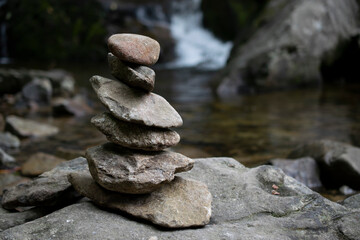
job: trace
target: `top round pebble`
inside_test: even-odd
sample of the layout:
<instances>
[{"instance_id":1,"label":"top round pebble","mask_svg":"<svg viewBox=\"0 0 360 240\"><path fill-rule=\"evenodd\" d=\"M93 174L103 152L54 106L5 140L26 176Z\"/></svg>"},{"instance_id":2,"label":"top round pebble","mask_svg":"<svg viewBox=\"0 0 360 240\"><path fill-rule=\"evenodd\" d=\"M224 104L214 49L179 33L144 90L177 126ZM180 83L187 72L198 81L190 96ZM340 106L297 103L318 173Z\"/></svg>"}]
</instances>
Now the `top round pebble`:
<instances>
[{"instance_id":1,"label":"top round pebble","mask_svg":"<svg viewBox=\"0 0 360 240\"><path fill-rule=\"evenodd\" d=\"M158 60L160 52L160 44L155 40L149 37L144 36L135 34L113 34L108 40L108 47L110 52L123 61L129 62L141 65L145 65L149 66L155 64Z\"/></svg>"}]
</instances>

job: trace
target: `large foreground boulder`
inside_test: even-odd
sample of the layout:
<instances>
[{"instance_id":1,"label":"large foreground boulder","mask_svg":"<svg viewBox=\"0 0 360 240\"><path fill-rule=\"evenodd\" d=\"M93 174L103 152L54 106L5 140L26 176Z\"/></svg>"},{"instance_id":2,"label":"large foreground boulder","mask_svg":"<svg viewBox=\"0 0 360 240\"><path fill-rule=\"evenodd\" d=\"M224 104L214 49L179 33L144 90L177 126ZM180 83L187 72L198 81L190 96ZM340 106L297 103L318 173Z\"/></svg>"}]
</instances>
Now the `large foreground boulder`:
<instances>
[{"instance_id":1,"label":"large foreground boulder","mask_svg":"<svg viewBox=\"0 0 360 240\"><path fill-rule=\"evenodd\" d=\"M185 178L197 180L205 183L208 187L213 196L211 222L203 228L170 231L156 228L147 222L141 222L122 214L99 208L89 202L85 202L69 206L37 220L3 231L0 235L0 239L125 239L214 239L338 239L355 239L360 234L357 220L360 216L360 208L351 208L329 201L292 178L287 176L280 170L271 166L262 166L251 169L245 167L233 159L227 158L196 159L194 168L189 172L178 174ZM279 186L278 190L279 195L272 194L272 188L274 184Z\"/></svg>"},{"instance_id":2,"label":"large foreground boulder","mask_svg":"<svg viewBox=\"0 0 360 240\"><path fill-rule=\"evenodd\" d=\"M263 13L256 22L264 23L246 41L235 45L227 65L220 77L222 81L217 90L222 97L254 89L264 90L286 88L307 84L315 84L321 81L321 67L324 62L330 62L337 57L336 54L342 54L339 46L359 33L358 23L359 15L357 2L353 0L296 0L292 1L270 0Z\"/></svg>"}]
</instances>

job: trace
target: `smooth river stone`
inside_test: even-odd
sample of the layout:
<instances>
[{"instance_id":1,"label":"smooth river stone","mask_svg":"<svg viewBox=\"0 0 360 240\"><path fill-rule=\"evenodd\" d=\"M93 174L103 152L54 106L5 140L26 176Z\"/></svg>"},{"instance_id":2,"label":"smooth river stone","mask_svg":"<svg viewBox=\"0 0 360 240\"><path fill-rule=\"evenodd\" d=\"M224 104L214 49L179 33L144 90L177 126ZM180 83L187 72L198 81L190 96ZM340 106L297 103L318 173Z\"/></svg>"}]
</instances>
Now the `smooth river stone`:
<instances>
[{"instance_id":1,"label":"smooth river stone","mask_svg":"<svg viewBox=\"0 0 360 240\"><path fill-rule=\"evenodd\" d=\"M137 195L131 195L112 192L100 187L91 177L89 174L70 174L68 177L74 188L81 194L89 198L98 205L108 208L125 212L136 217L148 220L157 225L170 228L181 228L203 226L209 223L211 215L211 208L212 196L205 184L194 180L185 179L177 176L172 182L164 185L159 189L149 194Z\"/></svg>"},{"instance_id":2,"label":"smooth river stone","mask_svg":"<svg viewBox=\"0 0 360 240\"><path fill-rule=\"evenodd\" d=\"M141 65L151 65L155 64L158 60L160 52L160 44L155 40L151 38L145 36L134 34L113 34L108 40L108 47L111 53L112 53L122 61L129 62Z\"/></svg>"},{"instance_id":3,"label":"smooth river stone","mask_svg":"<svg viewBox=\"0 0 360 240\"><path fill-rule=\"evenodd\" d=\"M172 181L175 177L175 173L183 172L191 170L194 164L193 160L181 154L167 151L155 152L136 151L122 147L112 143L105 144L87 149L86 156L89 166L89 170L95 181L103 187L109 190L123 193L138 194L149 193L161 187L164 183Z\"/></svg>"},{"instance_id":4,"label":"smooth river stone","mask_svg":"<svg viewBox=\"0 0 360 240\"><path fill-rule=\"evenodd\" d=\"M151 68L128 63L127 65L111 53L108 53L108 60L110 68L111 74L115 77L128 85L132 87L140 88L147 91L151 91L154 89L155 79L155 72Z\"/></svg>"},{"instance_id":5,"label":"smooth river stone","mask_svg":"<svg viewBox=\"0 0 360 240\"><path fill-rule=\"evenodd\" d=\"M123 121L119 120L108 113L102 113L97 115L91 119L91 123L106 136L109 141L120 145L126 147L133 149L140 149L150 151L159 151L164 149L176 145L180 141L180 137L178 133L174 131L169 129L150 127Z\"/></svg>"},{"instance_id":6,"label":"smooth river stone","mask_svg":"<svg viewBox=\"0 0 360 240\"><path fill-rule=\"evenodd\" d=\"M90 80L92 86L101 102L106 106L113 116L121 120L132 122L144 125L163 128L178 127L183 124L182 118L172 106L162 97L153 93L147 93L143 91L131 88L119 81L109 79L99 76L93 76Z\"/></svg>"}]
</instances>

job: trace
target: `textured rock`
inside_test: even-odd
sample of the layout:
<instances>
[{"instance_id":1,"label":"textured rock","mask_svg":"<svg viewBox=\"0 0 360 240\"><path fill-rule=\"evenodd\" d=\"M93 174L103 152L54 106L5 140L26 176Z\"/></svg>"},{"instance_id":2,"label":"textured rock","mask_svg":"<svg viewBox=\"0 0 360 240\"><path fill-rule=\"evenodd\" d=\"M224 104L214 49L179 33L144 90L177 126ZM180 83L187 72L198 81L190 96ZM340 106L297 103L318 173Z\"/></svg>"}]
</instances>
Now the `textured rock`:
<instances>
[{"instance_id":1,"label":"textured rock","mask_svg":"<svg viewBox=\"0 0 360 240\"><path fill-rule=\"evenodd\" d=\"M20 147L20 140L15 136L8 132L2 133L4 132L0 132L0 147L6 149L12 148L16 148Z\"/></svg>"},{"instance_id":2,"label":"textured rock","mask_svg":"<svg viewBox=\"0 0 360 240\"><path fill-rule=\"evenodd\" d=\"M17 184L26 182L32 179L20 176L16 173L3 173L1 174L0 175L0 197L2 194L4 189L9 187L17 185Z\"/></svg>"},{"instance_id":3,"label":"textured rock","mask_svg":"<svg viewBox=\"0 0 360 240\"><path fill-rule=\"evenodd\" d=\"M152 69L145 66L133 65L124 63L111 53L108 53L108 60L110 68L111 74L115 77L128 85L132 87L140 88L147 91L151 91L154 89L155 79L155 73Z\"/></svg>"},{"instance_id":4,"label":"textured rock","mask_svg":"<svg viewBox=\"0 0 360 240\"><path fill-rule=\"evenodd\" d=\"M253 21L264 23L250 36L246 36L243 41L239 41L234 47L226 66L219 76L222 81L217 90L218 94L225 97L234 94L240 94L244 91L263 90L280 89L310 84L317 85L324 74L324 66L338 58L342 55L346 45L345 42L350 42L352 38L358 35L358 22L359 16L358 5L355 0L346 0L342 1L334 0L296 0L292 1L276 0L271 0L264 7L261 17Z\"/></svg>"},{"instance_id":5,"label":"textured rock","mask_svg":"<svg viewBox=\"0 0 360 240\"><path fill-rule=\"evenodd\" d=\"M176 132L169 129L149 127L141 125L123 121L117 119L108 113L103 113L97 115L91 119L91 123L95 125L102 133L106 135L108 140L112 142L120 145L126 147L134 149L141 149L151 151L158 151L176 145L180 140L180 136Z\"/></svg>"},{"instance_id":6,"label":"textured rock","mask_svg":"<svg viewBox=\"0 0 360 240\"><path fill-rule=\"evenodd\" d=\"M4 210L0 207L0 232L5 230L25 223L41 217L51 212L50 209L46 208L35 208L21 212L11 212Z\"/></svg>"},{"instance_id":7,"label":"textured rock","mask_svg":"<svg viewBox=\"0 0 360 240\"><path fill-rule=\"evenodd\" d=\"M62 159L46 153L39 152L30 156L28 160L22 165L21 169L21 173L26 176L37 176L43 173L51 170L59 164L65 161L65 159Z\"/></svg>"},{"instance_id":8,"label":"textured rock","mask_svg":"<svg viewBox=\"0 0 360 240\"><path fill-rule=\"evenodd\" d=\"M151 93L146 93L139 90L133 89L118 81L105 78L98 76L93 76L90 80L92 86L101 102L105 105L112 114L114 116L122 120L150 126L165 128L174 127L178 127L182 125L182 119L173 107L161 96Z\"/></svg>"},{"instance_id":9,"label":"textured rock","mask_svg":"<svg viewBox=\"0 0 360 240\"><path fill-rule=\"evenodd\" d=\"M108 46L111 53L112 53L122 61L129 62L141 65L151 65L155 64L158 60L160 52L160 47L159 43L155 40L151 38L142 35L132 34L113 34L108 40Z\"/></svg>"},{"instance_id":10,"label":"textured rock","mask_svg":"<svg viewBox=\"0 0 360 240\"><path fill-rule=\"evenodd\" d=\"M30 120L25 119L15 116L11 115L13 116L8 116L6 119L7 126L9 126L9 130L10 130L15 134L20 137L41 137L53 135L58 133L59 129L58 128L44 123L40 123Z\"/></svg>"},{"instance_id":11,"label":"textured rock","mask_svg":"<svg viewBox=\"0 0 360 240\"><path fill-rule=\"evenodd\" d=\"M75 200L79 197L78 195L71 186L67 179L67 175L70 173L79 172L88 172L88 167L86 163L86 159L81 157L76 159L62 163L52 170L41 175L33 180L4 190L2 201L3 208L12 209L22 206L43 206L64 205Z\"/></svg>"},{"instance_id":12,"label":"textured rock","mask_svg":"<svg viewBox=\"0 0 360 240\"><path fill-rule=\"evenodd\" d=\"M320 171L320 179L324 185L333 188L337 188L346 185L354 189L359 190L360 188L360 149L344 143L326 140L310 142L299 147L291 152L288 157L291 158L297 158L309 156L317 161Z\"/></svg>"},{"instance_id":13,"label":"textured rock","mask_svg":"<svg viewBox=\"0 0 360 240\"><path fill-rule=\"evenodd\" d=\"M97 183L109 190L125 193L138 194L151 192L158 188L164 183L172 181L178 172L188 171L193 167L194 161L178 153L165 151L157 152L152 152L136 151L121 147L111 143L107 143L103 145L90 148L86 151L86 156L91 174Z\"/></svg>"},{"instance_id":14,"label":"textured rock","mask_svg":"<svg viewBox=\"0 0 360 240\"><path fill-rule=\"evenodd\" d=\"M52 86L50 80L46 79L37 78L26 84L22 90L22 95L25 101L29 102L33 102L39 104L45 105L50 103L52 95L53 89L52 91Z\"/></svg>"},{"instance_id":15,"label":"textured rock","mask_svg":"<svg viewBox=\"0 0 360 240\"><path fill-rule=\"evenodd\" d=\"M291 160L285 159L276 159L269 161L273 166L278 167L283 170L285 174L292 177L298 181L304 184L310 188L318 188L322 187L322 183L321 183L319 175L319 170L316 162L314 159L307 157L309 158L304 158Z\"/></svg>"},{"instance_id":16,"label":"textured rock","mask_svg":"<svg viewBox=\"0 0 360 240\"><path fill-rule=\"evenodd\" d=\"M35 238L40 239L95 239L149 239L150 237L160 239L190 240L199 239L207 240L230 239L258 240L263 239L277 240L282 239L332 239L347 240L359 230L358 221L350 221L358 210L346 207L326 199L290 177L286 176L280 169L269 166L262 166L252 169L246 168L232 158L208 158L204 159L196 159L194 168L189 172L178 175L204 182L213 196L211 222L203 228L166 231L143 222L138 222L131 218L100 209L87 202L73 205L62 209L47 216L5 231L0 234L0 239L22 240ZM280 195L271 194L273 184L279 186ZM347 228L343 228L342 222L347 223Z\"/></svg>"},{"instance_id":17,"label":"textured rock","mask_svg":"<svg viewBox=\"0 0 360 240\"><path fill-rule=\"evenodd\" d=\"M195 181L177 177L171 182L162 186L163 187L149 194L136 196L112 192L102 188L93 180L89 174L69 174L69 180L77 191L83 195L89 198L101 206L116 210L119 210L130 214L134 216L148 220L157 225L172 228L182 228L194 226L204 226L210 221L211 211L211 203L212 197L205 184Z\"/></svg>"},{"instance_id":18,"label":"textured rock","mask_svg":"<svg viewBox=\"0 0 360 240\"><path fill-rule=\"evenodd\" d=\"M0 148L0 168L10 168L15 166L16 164L16 162L14 158L6 153L3 149Z\"/></svg>"},{"instance_id":19,"label":"textured rock","mask_svg":"<svg viewBox=\"0 0 360 240\"><path fill-rule=\"evenodd\" d=\"M360 194L356 194L356 195L351 196L345 199L342 203L342 205L343 205L349 208L359 209L360 211Z\"/></svg>"}]
</instances>

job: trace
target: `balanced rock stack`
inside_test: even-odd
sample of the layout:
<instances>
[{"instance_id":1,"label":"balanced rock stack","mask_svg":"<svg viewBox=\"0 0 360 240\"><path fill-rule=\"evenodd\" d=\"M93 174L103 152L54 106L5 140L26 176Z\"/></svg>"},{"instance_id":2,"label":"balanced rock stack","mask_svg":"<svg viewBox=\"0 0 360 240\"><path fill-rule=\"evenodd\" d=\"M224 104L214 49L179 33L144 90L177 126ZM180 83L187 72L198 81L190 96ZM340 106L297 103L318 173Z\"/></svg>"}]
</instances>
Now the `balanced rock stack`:
<instances>
[{"instance_id":1,"label":"balanced rock stack","mask_svg":"<svg viewBox=\"0 0 360 240\"><path fill-rule=\"evenodd\" d=\"M125 212L134 216L148 220L158 225L173 228L180 228L205 225L209 222L211 214L211 195L206 185L200 182L175 176L178 172L190 171L194 164L193 160L178 153L163 150L177 144L180 140L178 133L168 128L182 126L182 119L173 107L162 97L151 92L154 88L155 78L155 73L151 68L147 67L156 63L160 53L160 46L158 42L148 37L132 34L117 34L111 36L108 41L109 51L108 60L111 71L116 80L109 79L98 76L94 76L89 80L99 99L106 107L109 112L102 113L92 118L91 122L105 135L110 142L87 150L86 156L91 174L71 174L68 178L76 190L97 204L105 207Z\"/></svg>"}]
</instances>

